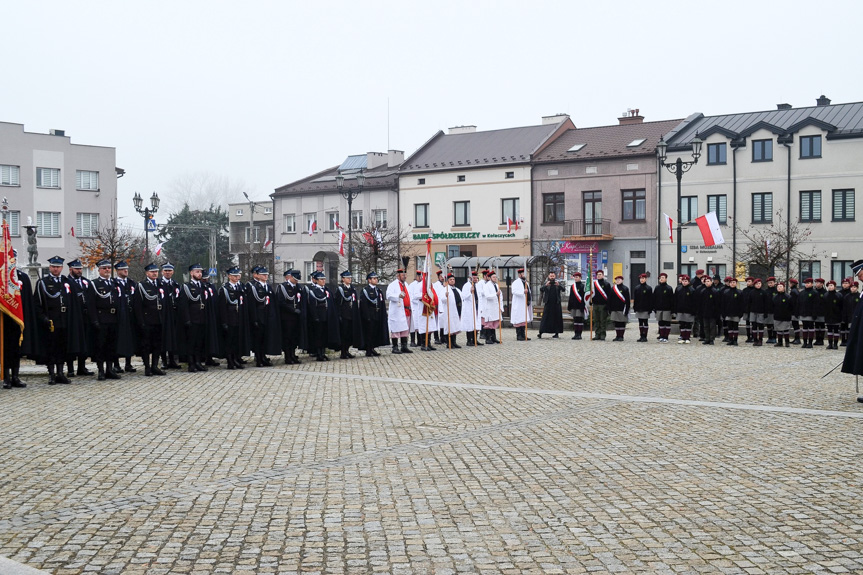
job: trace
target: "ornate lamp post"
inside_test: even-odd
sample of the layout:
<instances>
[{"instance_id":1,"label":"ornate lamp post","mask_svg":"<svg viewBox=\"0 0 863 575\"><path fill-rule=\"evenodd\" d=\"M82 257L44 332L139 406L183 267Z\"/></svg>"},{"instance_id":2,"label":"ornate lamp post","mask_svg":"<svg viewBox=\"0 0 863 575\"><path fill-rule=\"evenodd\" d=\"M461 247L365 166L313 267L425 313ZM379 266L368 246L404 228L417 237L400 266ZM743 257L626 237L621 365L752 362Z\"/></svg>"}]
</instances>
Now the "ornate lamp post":
<instances>
[{"instance_id":1,"label":"ornate lamp post","mask_svg":"<svg viewBox=\"0 0 863 575\"><path fill-rule=\"evenodd\" d=\"M150 218L158 211L160 200L156 192L153 193L150 199L151 207L142 207L143 199L137 191L133 198L133 203L136 211L144 217L145 229L145 253L149 254L149 244L148 239Z\"/></svg>"},{"instance_id":2,"label":"ornate lamp post","mask_svg":"<svg viewBox=\"0 0 863 575\"><path fill-rule=\"evenodd\" d=\"M348 238L349 242L348 263L348 270L352 270L352 201L362 192L366 177L362 172L356 174L357 188L344 188L344 183L345 177L339 173L335 177L338 190L341 195L347 200L348 208Z\"/></svg>"},{"instance_id":3,"label":"ornate lamp post","mask_svg":"<svg viewBox=\"0 0 863 575\"><path fill-rule=\"evenodd\" d=\"M677 234L678 238L677 257L677 275L680 275L682 266L681 237L682 227L681 216L682 192L681 187L682 175L698 162L701 152L703 141L696 135L691 143L693 160L685 162L678 156L675 162L666 163L668 145L662 137L656 147L656 151L660 165L668 169L670 173L675 174L677 182Z\"/></svg>"}]
</instances>

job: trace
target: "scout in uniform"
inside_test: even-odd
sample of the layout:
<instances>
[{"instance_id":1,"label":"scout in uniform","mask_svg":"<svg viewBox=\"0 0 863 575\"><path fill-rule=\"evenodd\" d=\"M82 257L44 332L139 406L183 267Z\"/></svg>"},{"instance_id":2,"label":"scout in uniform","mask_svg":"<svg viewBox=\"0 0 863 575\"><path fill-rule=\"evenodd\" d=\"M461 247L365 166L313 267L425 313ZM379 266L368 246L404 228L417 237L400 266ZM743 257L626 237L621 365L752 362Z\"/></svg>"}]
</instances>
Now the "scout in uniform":
<instances>
[{"instance_id":1,"label":"scout in uniform","mask_svg":"<svg viewBox=\"0 0 863 575\"><path fill-rule=\"evenodd\" d=\"M573 273L573 281L570 285L567 310L570 312L573 324L574 334L571 339L576 340L581 340L584 327L586 310L585 287L582 281L582 274L577 271Z\"/></svg>"},{"instance_id":2,"label":"scout in uniform","mask_svg":"<svg viewBox=\"0 0 863 575\"><path fill-rule=\"evenodd\" d=\"M706 277L704 269L697 269L695 273L695 277L690 280L690 285L697 300L698 294L704 283L704 278ZM695 337L700 339L703 338L703 332L700 315L696 312L693 323L692 334Z\"/></svg>"},{"instance_id":3,"label":"scout in uniform","mask_svg":"<svg viewBox=\"0 0 863 575\"><path fill-rule=\"evenodd\" d=\"M636 342L647 342L649 316L653 309L653 289L647 283L647 274L644 273L639 275L639 284L632 290L633 306L638 321L640 338Z\"/></svg>"},{"instance_id":4,"label":"scout in uniform","mask_svg":"<svg viewBox=\"0 0 863 575\"><path fill-rule=\"evenodd\" d=\"M511 283L511 297L510 316L512 325L516 329L517 341L529 341L530 339L526 334L527 321L528 323L533 316L532 297L531 291L529 283L525 278L525 270L522 268L517 270L518 277Z\"/></svg>"},{"instance_id":5,"label":"scout in uniform","mask_svg":"<svg viewBox=\"0 0 863 575\"><path fill-rule=\"evenodd\" d=\"M596 272L591 291L591 302L595 333L596 340L604 341L606 336L606 324L608 320L607 306L611 293L611 286L604 278L604 270L597 270Z\"/></svg>"},{"instance_id":6,"label":"scout in uniform","mask_svg":"<svg viewBox=\"0 0 863 575\"><path fill-rule=\"evenodd\" d=\"M209 370L203 364L206 355L207 305L210 303L207 294L201 282L203 267L199 264L193 264L188 267L191 279L182 285L177 300L177 306L179 322L183 329L184 336L182 340L185 346L189 373Z\"/></svg>"},{"instance_id":7,"label":"scout in uniform","mask_svg":"<svg viewBox=\"0 0 863 575\"><path fill-rule=\"evenodd\" d=\"M359 311L362 327L362 341L367 357L382 355L374 348L387 345L388 325L385 294L377 287L379 275L373 271L367 274L367 285L359 292Z\"/></svg>"},{"instance_id":8,"label":"scout in uniform","mask_svg":"<svg viewBox=\"0 0 863 575\"><path fill-rule=\"evenodd\" d=\"M767 344L776 344L776 338L774 328L774 322L772 306L773 302L773 297L778 291L776 287L776 279L773 275L767 278L766 290L767 294L767 307L765 325L768 337Z\"/></svg>"},{"instance_id":9,"label":"scout in uniform","mask_svg":"<svg viewBox=\"0 0 863 575\"><path fill-rule=\"evenodd\" d=\"M812 348L815 335L815 319L820 308L820 294L814 290L812 278L804 278L804 289L798 293L797 308L797 312L802 325L801 330L801 334L803 342L802 348Z\"/></svg>"},{"instance_id":10,"label":"scout in uniform","mask_svg":"<svg viewBox=\"0 0 863 575\"><path fill-rule=\"evenodd\" d=\"M279 285L275 291L278 306L282 337L282 349L286 365L301 364L300 360L296 353L297 347L301 345L301 334L305 327L303 322L301 301L303 289L299 284L301 274L299 270L289 269L284 272L285 281Z\"/></svg>"},{"instance_id":11,"label":"scout in uniform","mask_svg":"<svg viewBox=\"0 0 863 575\"><path fill-rule=\"evenodd\" d=\"M338 311L340 326L341 359L350 359L355 356L349 352L351 345L359 348L361 337L360 333L361 327L359 316L359 304L356 290L352 285L352 274L348 269L340 273L341 283L336 290L335 297Z\"/></svg>"},{"instance_id":12,"label":"scout in uniform","mask_svg":"<svg viewBox=\"0 0 863 575\"><path fill-rule=\"evenodd\" d=\"M847 320L844 313L843 314L840 323L839 331L840 335L841 345L843 347L847 346L848 331L850 316ZM842 287L841 294L844 305L845 296L850 293L850 290L852 282L852 277L842 279Z\"/></svg>"},{"instance_id":13,"label":"scout in uniform","mask_svg":"<svg viewBox=\"0 0 863 575\"><path fill-rule=\"evenodd\" d=\"M730 276L728 288L722 293L720 305L720 314L725 318L727 329L728 339L727 346L738 346L739 327L739 323L744 311L743 295L741 291L737 289L737 279Z\"/></svg>"},{"instance_id":14,"label":"scout in uniform","mask_svg":"<svg viewBox=\"0 0 863 575\"><path fill-rule=\"evenodd\" d=\"M793 295L786 292L784 283L780 282L776 284L776 294L772 296L773 323L773 327L777 341L773 347L783 347L783 337L784 339L784 347L790 347L791 319L795 304L795 299Z\"/></svg>"},{"instance_id":15,"label":"scout in uniform","mask_svg":"<svg viewBox=\"0 0 863 575\"><path fill-rule=\"evenodd\" d=\"M667 273L661 272L658 277L658 284L653 291L653 308L658 324L658 340L662 343L667 343L671 330L671 324L674 306L674 289L667 282Z\"/></svg>"},{"instance_id":16,"label":"scout in uniform","mask_svg":"<svg viewBox=\"0 0 863 575\"><path fill-rule=\"evenodd\" d=\"M824 314L823 298L826 291L824 278L816 278L814 281L814 290L820 297L816 301L815 330L815 339L812 345L817 346L823 346L826 332L826 326Z\"/></svg>"},{"instance_id":17,"label":"scout in uniform","mask_svg":"<svg viewBox=\"0 0 863 575\"><path fill-rule=\"evenodd\" d=\"M791 342L792 345L797 345L801 344L800 335L801 337L800 320L797 311L797 301L799 293L798 285L799 283L796 278L789 279L787 293L792 296L794 305L792 311L791 324L791 328L795 337Z\"/></svg>"},{"instance_id":18,"label":"scout in uniform","mask_svg":"<svg viewBox=\"0 0 863 575\"><path fill-rule=\"evenodd\" d=\"M135 318L139 328L139 340L140 354L143 361L145 376L163 376L167 374L158 367L162 343L163 322L165 315L166 302L164 290L159 284L158 278L159 268L155 263L149 263L144 269L147 278L138 284L136 293L132 300Z\"/></svg>"},{"instance_id":19,"label":"scout in uniform","mask_svg":"<svg viewBox=\"0 0 863 575\"><path fill-rule=\"evenodd\" d=\"M220 326L221 336L221 349L226 361L228 370L245 369L239 359L250 350L250 342L248 302L245 296L244 288L240 282L241 270L235 266L227 270L228 281L220 287L217 297L217 320Z\"/></svg>"},{"instance_id":20,"label":"scout in uniform","mask_svg":"<svg viewBox=\"0 0 863 575\"><path fill-rule=\"evenodd\" d=\"M689 283L690 279L688 275L682 274L679 278L680 283L674 293L674 312L679 323L680 331L680 337L677 344L690 344L693 323L696 311L696 306L694 292Z\"/></svg>"},{"instance_id":21,"label":"scout in uniform","mask_svg":"<svg viewBox=\"0 0 863 575\"><path fill-rule=\"evenodd\" d=\"M472 271L467 281L462 288L461 292L463 304L462 311L462 329L466 334L467 346L473 346L484 345L478 341L482 328L481 319L479 313L480 297L478 297L477 284L479 278L477 271Z\"/></svg>"},{"instance_id":22,"label":"scout in uniform","mask_svg":"<svg viewBox=\"0 0 863 575\"><path fill-rule=\"evenodd\" d=\"M696 293L698 315L701 319L702 332L704 337L703 341L705 345L714 345L716 333L716 325L720 315L720 296L718 291L713 288L713 280L710 276L706 275L702 277L702 286Z\"/></svg>"},{"instance_id":23,"label":"scout in uniform","mask_svg":"<svg viewBox=\"0 0 863 575\"><path fill-rule=\"evenodd\" d=\"M97 262L99 277L91 281L88 290L88 312L95 336L95 349L94 358L97 364L98 376L99 381L107 379L117 380L122 379L115 367L117 356L117 345L119 325L119 316L120 306L125 304L121 296L121 288L115 284L111 276L112 263L108 260L102 260Z\"/></svg>"},{"instance_id":24,"label":"scout in uniform","mask_svg":"<svg viewBox=\"0 0 863 575\"><path fill-rule=\"evenodd\" d=\"M624 341L624 336L631 300L629 288L623 284L624 276L615 276L615 283L612 287L612 293L608 299L607 309L610 313L610 319L614 324L616 336L612 341Z\"/></svg>"},{"instance_id":25,"label":"scout in uniform","mask_svg":"<svg viewBox=\"0 0 863 575\"><path fill-rule=\"evenodd\" d=\"M414 288L415 284L419 284L419 291L422 292L422 283L414 281L409 289L405 282L406 277L405 270L399 269L396 273L396 281L389 284L386 293L386 299L388 303L388 328L391 340L393 354L408 353L413 353L408 346L407 340L411 329L411 325L418 326L417 321L411 322L415 307L413 303L414 299L411 292ZM422 342L422 349L427 350L426 346Z\"/></svg>"},{"instance_id":26,"label":"scout in uniform","mask_svg":"<svg viewBox=\"0 0 863 575\"><path fill-rule=\"evenodd\" d=\"M842 320L845 325L850 327L853 318L854 312L861 298L861 295L859 291L859 282L851 280L848 292L843 298L843 311ZM850 334L850 330L846 329L845 338L840 345L843 347L848 347L848 338Z\"/></svg>"},{"instance_id":27,"label":"scout in uniform","mask_svg":"<svg viewBox=\"0 0 863 575\"><path fill-rule=\"evenodd\" d=\"M836 291L836 281L830 280L827 284L827 288L826 292L822 297L823 312L825 319L826 333L828 345L827 349L838 350L838 344L840 337L840 326L843 302L841 294Z\"/></svg>"},{"instance_id":28,"label":"scout in uniform","mask_svg":"<svg viewBox=\"0 0 863 575\"><path fill-rule=\"evenodd\" d=\"M760 278L754 278L752 284L753 289L749 293L748 303L749 315L749 322L751 326L751 330L753 346L762 346L768 306L767 301L768 295L766 291L762 289L762 282Z\"/></svg>"},{"instance_id":29,"label":"scout in uniform","mask_svg":"<svg viewBox=\"0 0 863 575\"><path fill-rule=\"evenodd\" d=\"M559 333L563 332L562 301L562 294L566 292L564 286L556 280L556 273L550 272L540 290L543 303L543 310L537 338L541 338L543 333L553 333L553 338L559 338Z\"/></svg>"}]
</instances>

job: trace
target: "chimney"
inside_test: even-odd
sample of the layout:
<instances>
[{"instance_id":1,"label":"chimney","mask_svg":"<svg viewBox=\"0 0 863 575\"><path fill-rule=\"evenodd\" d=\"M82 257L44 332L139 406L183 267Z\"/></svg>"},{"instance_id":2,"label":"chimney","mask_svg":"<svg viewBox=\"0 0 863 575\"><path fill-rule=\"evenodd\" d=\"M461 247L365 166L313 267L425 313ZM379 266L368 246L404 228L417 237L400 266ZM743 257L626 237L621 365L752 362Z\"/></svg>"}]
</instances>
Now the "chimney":
<instances>
[{"instance_id":1,"label":"chimney","mask_svg":"<svg viewBox=\"0 0 863 575\"><path fill-rule=\"evenodd\" d=\"M777 110L783 110L792 109L792 105L788 103L779 103L781 104L777 104Z\"/></svg>"},{"instance_id":2,"label":"chimney","mask_svg":"<svg viewBox=\"0 0 863 575\"><path fill-rule=\"evenodd\" d=\"M628 109L622 116L618 118L619 122L619 125L623 125L642 124L645 118L639 114L639 109Z\"/></svg>"},{"instance_id":3,"label":"chimney","mask_svg":"<svg viewBox=\"0 0 863 575\"><path fill-rule=\"evenodd\" d=\"M831 100L824 95L822 94L816 101L817 106L829 106L831 102Z\"/></svg>"},{"instance_id":4,"label":"chimney","mask_svg":"<svg viewBox=\"0 0 863 575\"><path fill-rule=\"evenodd\" d=\"M383 165L387 163L388 158L387 154L374 152L367 152L367 162L366 169L373 169L379 166Z\"/></svg>"},{"instance_id":5,"label":"chimney","mask_svg":"<svg viewBox=\"0 0 863 575\"><path fill-rule=\"evenodd\" d=\"M449 128L448 131L450 135L459 134L475 133L477 128L475 125L465 125L463 126L457 126Z\"/></svg>"},{"instance_id":6,"label":"chimney","mask_svg":"<svg viewBox=\"0 0 863 575\"><path fill-rule=\"evenodd\" d=\"M49 134L55 136L65 136L65 130L54 129L50 129ZM829 104L829 99L828 102Z\"/></svg>"},{"instance_id":7,"label":"chimney","mask_svg":"<svg viewBox=\"0 0 863 575\"><path fill-rule=\"evenodd\" d=\"M557 124L566 120L570 118L569 114L563 113L559 113L554 115L542 117L542 125Z\"/></svg>"},{"instance_id":8,"label":"chimney","mask_svg":"<svg viewBox=\"0 0 863 575\"><path fill-rule=\"evenodd\" d=\"M404 162L404 152L397 150L388 150L388 159L387 166L391 168L393 167L397 167Z\"/></svg>"}]
</instances>

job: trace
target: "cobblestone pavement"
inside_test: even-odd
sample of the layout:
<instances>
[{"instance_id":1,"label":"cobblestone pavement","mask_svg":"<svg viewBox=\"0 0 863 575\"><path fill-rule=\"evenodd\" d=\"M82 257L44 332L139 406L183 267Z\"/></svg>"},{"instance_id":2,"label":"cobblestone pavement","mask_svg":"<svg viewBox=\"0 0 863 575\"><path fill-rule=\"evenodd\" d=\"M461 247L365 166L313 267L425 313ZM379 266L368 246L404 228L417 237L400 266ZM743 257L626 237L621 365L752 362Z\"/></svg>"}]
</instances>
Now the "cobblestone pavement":
<instances>
[{"instance_id":1,"label":"cobblestone pavement","mask_svg":"<svg viewBox=\"0 0 863 575\"><path fill-rule=\"evenodd\" d=\"M819 379L842 359L840 351L815 350L636 343L632 328L625 343L538 339L521 343L506 331L504 345L458 350L364 358L230 372L220 368L196 375L175 371L165 378L126 376L117 383L77 377L71 386L47 386L43 374L28 376L29 388L0 392L4 432L0 448L0 555L55 574L270 573L863 573L863 473L860 466L863 405L855 403L854 379L837 372Z\"/></svg>"}]
</instances>

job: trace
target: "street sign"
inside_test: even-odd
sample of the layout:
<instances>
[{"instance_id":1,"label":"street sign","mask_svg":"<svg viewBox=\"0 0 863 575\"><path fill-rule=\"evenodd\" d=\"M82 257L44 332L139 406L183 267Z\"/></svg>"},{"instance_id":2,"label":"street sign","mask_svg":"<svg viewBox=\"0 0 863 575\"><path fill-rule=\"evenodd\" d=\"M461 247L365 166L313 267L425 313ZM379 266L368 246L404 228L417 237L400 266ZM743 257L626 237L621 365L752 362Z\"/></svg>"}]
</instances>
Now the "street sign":
<instances>
[{"instance_id":1,"label":"street sign","mask_svg":"<svg viewBox=\"0 0 863 575\"><path fill-rule=\"evenodd\" d=\"M211 277L215 277L217 274L217 270L215 267L209 269L209 276Z\"/></svg>"},{"instance_id":2,"label":"street sign","mask_svg":"<svg viewBox=\"0 0 863 575\"><path fill-rule=\"evenodd\" d=\"M146 231L150 232L154 232L158 230L157 229L155 218L151 216L147 221L146 227Z\"/></svg>"},{"instance_id":3,"label":"street sign","mask_svg":"<svg viewBox=\"0 0 863 575\"><path fill-rule=\"evenodd\" d=\"M444 263L446 260L446 253L444 252L435 252L435 261L436 265L440 268L442 268Z\"/></svg>"},{"instance_id":4,"label":"street sign","mask_svg":"<svg viewBox=\"0 0 863 575\"><path fill-rule=\"evenodd\" d=\"M602 250L601 254L603 267L607 266L608 260L608 251L606 250Z\"/></svg>"}]
</instances>

